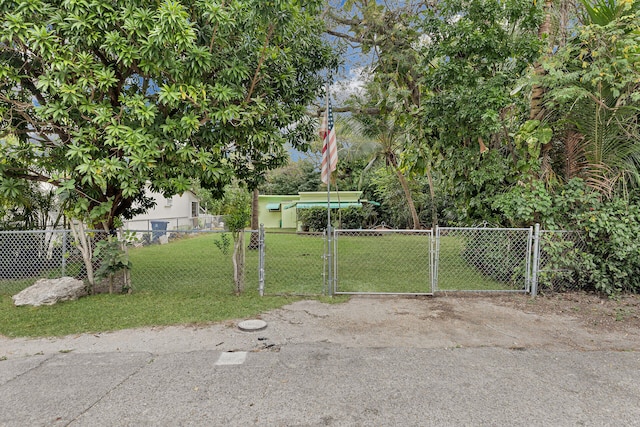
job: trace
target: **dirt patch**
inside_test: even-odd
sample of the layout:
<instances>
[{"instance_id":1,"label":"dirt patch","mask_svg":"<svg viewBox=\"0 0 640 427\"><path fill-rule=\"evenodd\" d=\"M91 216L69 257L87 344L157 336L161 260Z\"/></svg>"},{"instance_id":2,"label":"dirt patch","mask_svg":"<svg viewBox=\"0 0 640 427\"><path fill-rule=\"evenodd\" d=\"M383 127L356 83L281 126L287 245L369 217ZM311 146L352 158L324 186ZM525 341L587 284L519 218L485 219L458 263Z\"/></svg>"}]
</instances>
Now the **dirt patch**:
<instances>
[{"instance_id":1,"label":"dirt patch","mask_svg":"<svg viewBox=\"0 0 640 427\"><path fill-rule=\"evenodd\" d=\"M603 350L640 351L640 297L634 295L608 299L584 293L546 295L536 298L518 294L502 295L461 294L431 297L354 297L345 303L327 304L312 300L300 301L258 316L269 325L264 331L246 333L236 327L243 318L214 324L143 328L95 334L83 334L60 338L28 339L8 339L0 336L0 356L4 358L63 352L132 352L171 353L204 350L227 351L261 351L298 343L328 342L350 347L439 348L498 347L514 350L542 349L592 351Z\"/></svg>"},{"instance_id":2,"label":"dirt patch","mask_svg":"<svg viewBox=\"0 0 640 427\"><path fill-rule=\"evenodd\" d=\"M497 295L457 294L453 296L423 297L418 298L366 297L352 298L348 303L328 306L314 301L300 302L268 314L309 327L313 321L312 330L324 340L354 346L405 346L430 348L447 347L501 347L518 350L532 348L595 350L640 350L640 299L636 296L625 297L618 300L607 300L588 294L551 295L534 299L524 295Z\"/></svg>"},{"instance_id":3,"label":"dirt patch","mask_svg":"<svg viewBox=\"0 0 640 427\"><path fill-rule=\"evenodd\" d=\"M603 297L592 293L578 292L574 293L559 293L544 295L534 298L528 298L508 296L500 296L494 299L496 303L517 309L542 315L551 315L549 314L568 316L574 318L584 327L594 331L604 333L615 331L626 333L640 330L640 295L622 295L612 298Z\"/></svg>"}]
</instances>

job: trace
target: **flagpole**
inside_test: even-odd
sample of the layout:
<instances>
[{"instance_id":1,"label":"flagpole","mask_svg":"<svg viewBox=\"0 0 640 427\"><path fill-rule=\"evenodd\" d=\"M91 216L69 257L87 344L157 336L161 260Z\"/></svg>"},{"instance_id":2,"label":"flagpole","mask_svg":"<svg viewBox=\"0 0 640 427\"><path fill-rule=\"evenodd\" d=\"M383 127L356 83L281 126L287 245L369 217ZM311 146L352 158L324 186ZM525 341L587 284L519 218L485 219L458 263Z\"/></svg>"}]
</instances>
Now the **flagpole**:
<instances>
[{"instance_id":1,"label":"flagpole","mask_svg":"<svg viewBox=\"0 0 640 427\"><path fill-rule=\"evenodd\" d=\"M328 170L327 179L327 242L328 282L328 295L332 297L334 284L333 277L333 261L332 257L333 251L332 244L333 244L331 224L331 198L330 194L331 176L330 159L327 163ZM326 87L326 92L325 113L328 119L329 109L329 84L327 80ZM331 152L330 141L331 139L328 134L326 137L327 141L327 145L326 149L329 157Z\"/></svg>"}]
</instances>

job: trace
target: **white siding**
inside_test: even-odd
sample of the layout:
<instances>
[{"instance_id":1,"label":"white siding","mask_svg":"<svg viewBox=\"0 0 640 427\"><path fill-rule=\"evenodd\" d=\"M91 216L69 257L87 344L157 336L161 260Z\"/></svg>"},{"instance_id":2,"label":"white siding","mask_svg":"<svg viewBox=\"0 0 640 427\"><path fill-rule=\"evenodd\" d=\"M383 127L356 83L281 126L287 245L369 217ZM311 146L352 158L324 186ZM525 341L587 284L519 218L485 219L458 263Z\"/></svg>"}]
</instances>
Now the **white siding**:
<instances>
[{"instance_id":1,"label":"white siding","mask_svg":"<svg viewBox=\"0 0 640 427\"><path fill-rule=\"evenodd\" d=\"M156 202L156 206L144 214L138 215L132 219L125 222L125 229L134 230L151 230L151 221L160 220L168 222L167 229L183 229L192 228L198 226L198 219L192 217L192 202L198 203L197 197L191 192L186 192L181 195L175 195L169 199L165 198L162 194L154 193L147 189L147 196L153 198Z\"/></svg>"}]
</instances>

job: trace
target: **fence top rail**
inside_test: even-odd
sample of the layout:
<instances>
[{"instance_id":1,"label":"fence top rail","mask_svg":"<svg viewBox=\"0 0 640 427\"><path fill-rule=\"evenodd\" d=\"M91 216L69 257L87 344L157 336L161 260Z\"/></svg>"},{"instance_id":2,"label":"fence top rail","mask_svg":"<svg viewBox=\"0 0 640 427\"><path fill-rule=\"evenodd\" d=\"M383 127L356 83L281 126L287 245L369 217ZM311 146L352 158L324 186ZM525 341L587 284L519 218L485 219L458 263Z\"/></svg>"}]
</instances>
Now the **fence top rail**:
<instances>
[{"instance_id":1,"label":"fence top rail","mask_svg":"<svg viewBox=\"0 0 640 427\"><path fill-rule=\"evenodd\" d=\"M444 230L468 230L479 231L483 230L490 231L526 231L528 232L532 230L532 227L527 228L523 228L491 227L437 227L437 231Z\"/></svg>"},{"instance_id":2,"label":"fence top rail","mask_svg":"<svg viewBox=\"0 0 640 427\"><path fill-rule=\"evenodd\" d=\"M318 236L323 237L326 233L325 231L313 232L291 231L282 231L278 229L265 229L265 234L274 235L287 235L310 236Z\"/></svg>"},{"instance_id":3,"label":"fence top rail","mask_svg":"<svg viewBox=\"0 0 640 427\"><path fill-rule=\"evenodd\" d=\"M208 233L212 234L231 233L231 231L222 229L215 230L203 229L174 230L170 230L160 229L156 230L140 229L125 229L121 232L128 233L144 233L148 234L155 233L181 234L189 234ZM260 230L253 230L245 229L244 232L247 233L258 233Z\"/></svg>"},{"instance_id":4,"label":"fence top rail","mask_svg":"<svg viewBox=\"0 0 640 427\"><path fill-rule=\"evenodd\" d=\"M53 233L65 233L70 232L70 230L62 229L53 229L49 230L4 230L0 231L0 234L32 234Z\"/></svg>"},{"instance_id":5,"label":"fence top rail","mask_svg":"<svg viewBox=\"0 0 640 427\"><path fill-rule=\"evenodd\" d=\"M159 230L137 229L122 229L121 231L125 233L228 233L231 231L225 230L192 229L190 230ZM7 235L32 234L55 233L71 233L71 230L67 229L53 229L49 230L0 230L0 235L6 234ZM86 233L101 234L108 234L109 232L102 230L89 230L85 230ZM260 230L244 230L245 233L258 233Z\"/></svg>"},{"instance_id":6,"label":"fence top rail","mask_svg":"<svg viewBox=\"0 0 640 427\"><path fill-rule=\"evenodd\" d=\"M333 229L337 233L373 233L406 234L432 234L433 231L430 229L422 230L424 229L380 229L382 230L374 229Z\"/></svg>"}]
</instances>

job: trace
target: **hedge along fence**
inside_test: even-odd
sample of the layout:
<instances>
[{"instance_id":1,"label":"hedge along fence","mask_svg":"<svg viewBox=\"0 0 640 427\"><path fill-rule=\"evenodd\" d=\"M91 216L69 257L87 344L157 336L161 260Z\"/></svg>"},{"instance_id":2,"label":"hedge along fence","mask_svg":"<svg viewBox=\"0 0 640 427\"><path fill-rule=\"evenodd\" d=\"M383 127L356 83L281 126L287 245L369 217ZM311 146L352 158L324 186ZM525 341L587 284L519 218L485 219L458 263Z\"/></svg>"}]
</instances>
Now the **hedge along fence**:
<instances>
[{"instance_id":1,"label":"hedge along fence","mask_svg":"<svg viewBox=\"0 0 640 427\"><path fill-rule=\"evenodd\" d=\"M548 230L540 230L539 239L539 246L536 270L537 275L538 292L557 292L578 290L583 287L580 282L580 267L586 254L587 245L582 235L578 232L559 230L554 231Z\"/></svg>"},{"instance_id":2,"label":"hedge along fence","mask_svg":"<svg viewBox=\"0 0 640 427\"><path fill-rule=\"evenodd\" d=\"M336 229L368 229L376 224L377 215L373 206L369 204L366 204L361 207L354 207L354 206L337 209L332 209L331 215L332 221L332 227ZM323 207L315 207L306 209L297 209L297 215L298 219L301 223L304 230L310 232L321 232L327 228L327 209Z\"/></svg>"}]
</instances>

